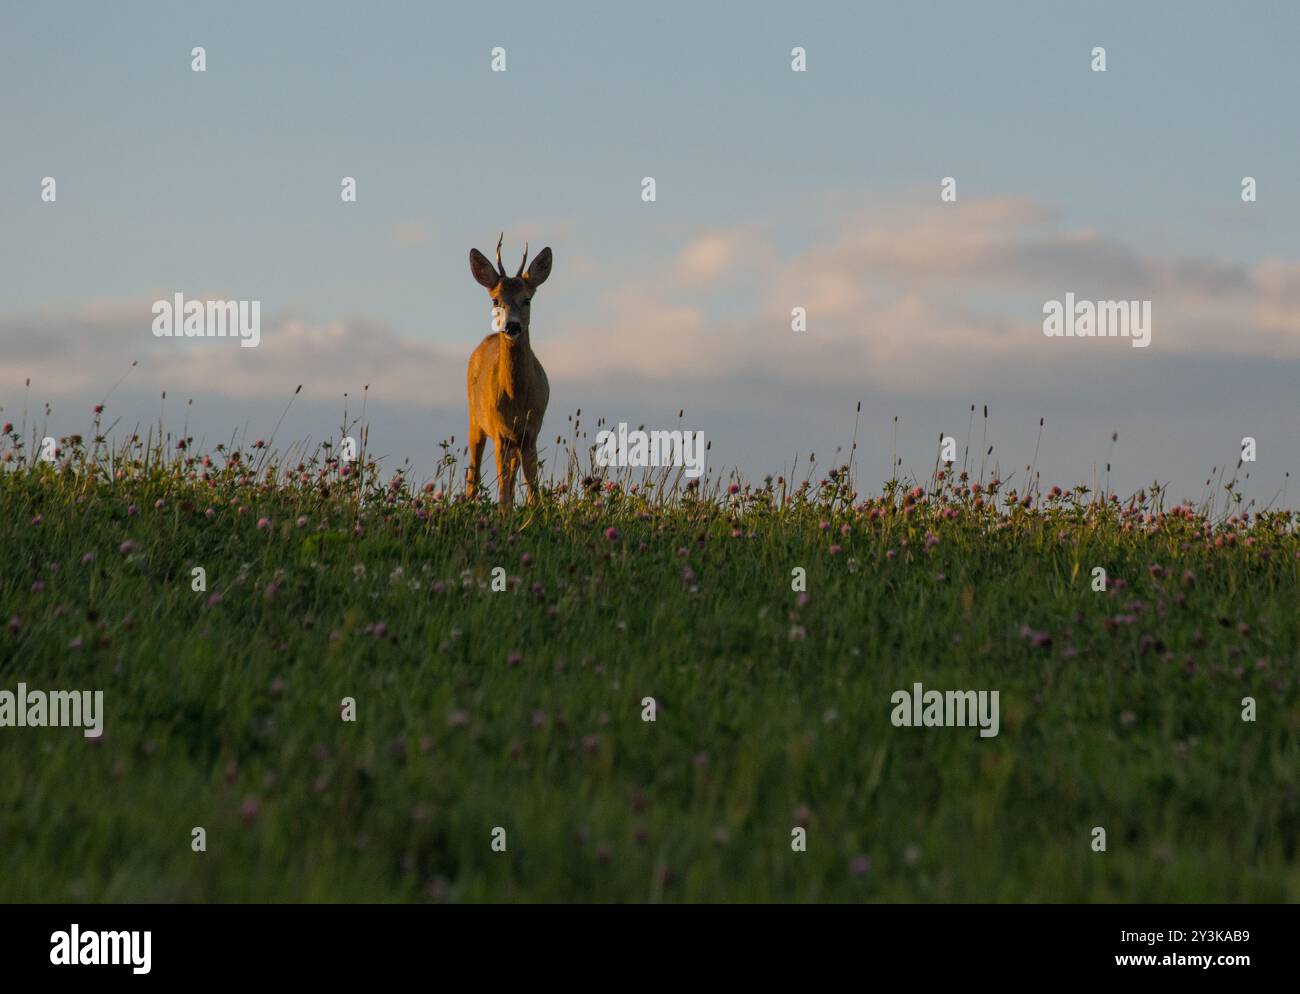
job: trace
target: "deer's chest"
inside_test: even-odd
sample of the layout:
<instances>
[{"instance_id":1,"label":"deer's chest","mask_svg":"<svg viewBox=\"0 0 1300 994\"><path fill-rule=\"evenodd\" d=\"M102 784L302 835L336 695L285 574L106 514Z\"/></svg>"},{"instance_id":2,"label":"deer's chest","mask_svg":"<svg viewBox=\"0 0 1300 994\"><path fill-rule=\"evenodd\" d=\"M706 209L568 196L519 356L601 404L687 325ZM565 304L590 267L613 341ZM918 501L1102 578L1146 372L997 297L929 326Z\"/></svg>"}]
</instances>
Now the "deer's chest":
<instances>
[{"instance_id":1,"label":"deer's chest","mask_svg":"<svg viewBox=\"0 0 1300 994\"><path fill-rule=\"evenodd\" d=\"M543 374L539 368L527 370L527 375L520 375L521 371L510 372L495 370L482 415L483 426L492 437L520 442L526 434L535 436L546 408L547 392Z\"/></svg>"}]
</instances>

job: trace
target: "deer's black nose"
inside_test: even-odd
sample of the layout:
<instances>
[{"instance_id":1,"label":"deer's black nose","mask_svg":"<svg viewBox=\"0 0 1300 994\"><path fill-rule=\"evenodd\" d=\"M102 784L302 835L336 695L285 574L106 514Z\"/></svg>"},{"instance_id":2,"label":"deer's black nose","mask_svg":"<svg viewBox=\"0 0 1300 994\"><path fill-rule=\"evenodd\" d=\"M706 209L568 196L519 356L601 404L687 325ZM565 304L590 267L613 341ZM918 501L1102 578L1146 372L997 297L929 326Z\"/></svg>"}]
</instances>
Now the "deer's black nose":
<instances>
[{"instance_id":1,"label":"deer's black nose","mask_svg":"<svg viewBox=\"0 0 1300 994\"><path fill-rule=\"evenodd\" d=\"M521 333L522 329L521 323L516 320L509 320L505 326L505 332L511 337L516 336Z\"/></svg>"}]
</instances>

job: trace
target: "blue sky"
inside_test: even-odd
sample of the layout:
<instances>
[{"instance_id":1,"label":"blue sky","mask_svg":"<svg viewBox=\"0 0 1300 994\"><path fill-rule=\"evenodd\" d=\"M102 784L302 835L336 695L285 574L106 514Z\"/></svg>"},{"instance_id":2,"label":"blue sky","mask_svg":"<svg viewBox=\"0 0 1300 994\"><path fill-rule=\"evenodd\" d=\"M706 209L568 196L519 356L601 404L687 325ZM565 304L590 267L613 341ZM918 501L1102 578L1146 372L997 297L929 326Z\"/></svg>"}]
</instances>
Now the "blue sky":
<instances>
[{"instance_id":1,"label":"blue sky","mask_svg":"<svg viewBox=\"0 0 1300 994\"><path fill-rule=\"evenodd\" d=\"M405 425L456 425L464 358L487 326L486 296L470 279L465 255L506 229L506 259L517 259L523 238L555 249L555 273L535 309L533 343L557 383L550 422L585 401L613 420L663 419L682 405L699 412L733 461L759 472L842 434L856 398L875 419L905 410L917 444L992 395L1014 446L1050 401L1061 410L1060 473L1096 459L1112 427L1131 424L1133 484L1158 473L1193 487L1243 432L1270 439L1256 473L1272 483L1300 467L1294 324L1235 320L1227 301L1219 330L1195 329L1195 292L1254 273L1231 307L1249 310L1264 285L1274 315L1295 299L1300 135L1293 126L1299 10L1292 4L1084 3L740 4L499 4L7 4L0 16L0 335L26 335L0 373L0 405L11 411L36 328L58 328L61 367L36 367L38 396L74 399L121 376L105 362L144 357L130 388L141 395L190 386L169 358L151 366L147 302L177 290L262 301L264 313L311 328L346 327L329 369L363 379L392 374L366 328L431 351L428 390L393 388L394 450L419 458L423 436ZM1106 290L1132 259L1169 276L1156 293L1157 329L1151 355L1099 350L1076 362L1027 339L984 372L935 365L943 394L924 388L905 340L854 352L856 337L878 336L900 285L910 285L917 321L961 298L962 319L930 347L960 358L963 329L979 318L1025 329L1053 288ZM802 368L751 331L811 292L798 281L832 245L846 253L846 269L825 279L875 281L862 301L836 297L835 338ZM241 354L247 390L193 376L214 417L229 407L278 409L293 386L291 363ZM955 221L928 221L941 176L956 177L962 220L993 204L987 235L942 277ZM726 326L730 348L704 348L687 367L643 355L659 346L682 349ZM1025 280L1026 261L1060 250L1060 266ZM935 255L892 262L881 255L896 241ZM39 202L40 177L58 178L58 204ZM357 177L358 203L339 202L339 179ZM1240 203L1243 175L1257 177L1259 203ZM658 182L657 203L641 202L639 181L648 174ZM208 72L189 72L192 46L207 48ZM809 72L790 72L792 46L807 48ZM101 325L115 329L107 356L90 341ZM1107 73L1089 71L1093 46L1106 46ZM490 50L506 48L508 72L489 72ZM1017 278L1000 278L1013 245ZM334 402L308 387L304 406ZM137 351L130 314L143 305ZM608 351L605 366L577 360ZM872 452L891 440L868 432ZM1277 330L1266 343L1251 328Z\"/></svg>"}]
</instances>

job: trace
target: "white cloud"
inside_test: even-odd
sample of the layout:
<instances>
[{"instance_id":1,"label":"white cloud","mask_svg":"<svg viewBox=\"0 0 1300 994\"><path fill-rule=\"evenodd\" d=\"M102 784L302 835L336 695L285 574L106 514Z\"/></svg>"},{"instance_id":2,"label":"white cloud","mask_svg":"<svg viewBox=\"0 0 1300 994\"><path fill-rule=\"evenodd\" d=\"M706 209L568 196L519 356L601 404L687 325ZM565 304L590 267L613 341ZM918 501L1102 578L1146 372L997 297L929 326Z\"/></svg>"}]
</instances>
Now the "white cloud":
<instances>
[{"instance_id":1,"label":"white cloud","mask_svg":"<svg viewBox=\"0 0 1300 994\"><path fill-rule=\"evenodd\" d=\"M101 303L67 314L0 318L0 348L7 358L0 372L0 403L10 403L30 376L37 396L55 395L95 401L126 374L132 387L150 384L179 396L217 395L232 398L289 396L299 383L308 396L335 398L348 391L355 397L369 384L371 396L393 403L444 403L464 389L464 358L433 345L401 338L380 322L357 318L314 325L293 316L264 317L260 346L242 349L236 339L154 338L151 329L153 296L132 302Z\"/></svg>"},{"instance_id":2,"label":"white cloud","mask_svg":"<svg viewBox=\"0 0 1300 994\"><path fill-rule=\"evenodd\" d=\"M1028 377L1069 374L1078 364L1120 370L1177 356L1300 359L1300 263L1273 260L1252 266L1214 259L1141 257L1122 242L1088 230L1064 230L1049 208L1022 198L999 198L950 204L899 204L839 219L839 234L809 241L803 250L783 258L777 248L787 239L757 225L697 231L664 260L636 265L621 279L604 279L601 296L585 312L566 316L568 332L551 332L535 345L553 384L634 381L644 390L682 380L698 383L786 382L804 384L852 384L927 394L951 389L954 380L966 389L1019 385ZM149 299L95 305L74 313L0 317L0 346L6 356L0 387L9 397L28 375L46 390L94 397L139 359L135 377L171 391L243 397L285 395L301 382L305 391L333 397L370 383L372 395L395 402L446 406L462 404L468 345L448 348L404 337L379 321L352 318L315 325L292 316L268 317L258 349L239 349L233 342L156 339L149 333ZM1133 350L1127 340L1046 339L1041 332L1042 304L1067 292L1095 299L1152 298L1155 327L1151 349ZM807 307L809 328L803 335L790 330L790 310Z\"/></svg>"}]
</instances>

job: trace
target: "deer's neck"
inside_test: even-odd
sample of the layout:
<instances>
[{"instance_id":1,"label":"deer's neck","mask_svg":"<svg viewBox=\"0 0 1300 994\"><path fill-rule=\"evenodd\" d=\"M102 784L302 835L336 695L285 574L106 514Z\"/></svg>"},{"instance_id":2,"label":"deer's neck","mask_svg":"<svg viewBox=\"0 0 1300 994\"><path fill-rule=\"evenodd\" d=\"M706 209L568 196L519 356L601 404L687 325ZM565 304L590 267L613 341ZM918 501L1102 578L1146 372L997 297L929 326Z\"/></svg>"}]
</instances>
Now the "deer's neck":
<instances>
[{"instance_id":1,"label":"deer's neck","mask_svg":"<svg viewBox=\"0 0 1300 994\"><path fill-rule=\"evenodd\" d=\"M498 364L501 389L507 396L514 398L525 385L529 374L529 359L531 354L526 342L526 338L522 336L514 343L503 339L499 352Z\"/></svg>"}]
</instances>

